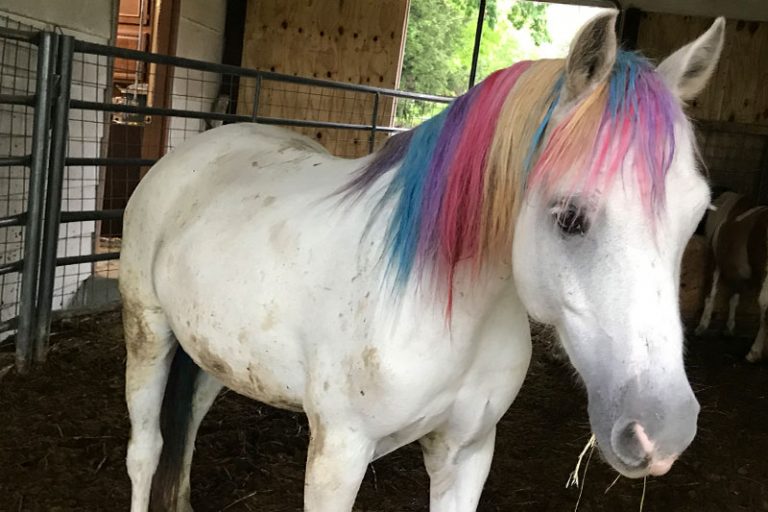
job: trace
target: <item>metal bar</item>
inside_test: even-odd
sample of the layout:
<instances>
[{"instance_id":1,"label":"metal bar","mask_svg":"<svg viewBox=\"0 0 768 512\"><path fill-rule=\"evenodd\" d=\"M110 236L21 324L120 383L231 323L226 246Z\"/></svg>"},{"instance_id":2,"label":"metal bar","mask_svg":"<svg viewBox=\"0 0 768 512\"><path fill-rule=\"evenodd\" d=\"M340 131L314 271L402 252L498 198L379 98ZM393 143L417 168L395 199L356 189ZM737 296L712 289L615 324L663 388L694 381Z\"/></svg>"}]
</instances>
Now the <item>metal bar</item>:
<instances>
[{"instance_id":1,"label":"metal bar","mask_svg":"<svg viewBox=\"0 0 768 512\"><path fill-rule=\"evenodd\" d=\"M23 156L18 156L0 157L0 166L28 166L31 160L31 155L25 155Z\"/></svg>"},{"instance_id":2,"label":"metal bar","mask_svg":"<svg viewBox=\"0 0 768 512\"><path fill-rule=\"evenodd\" d=\"M14 317L1 322L0 323L0 333L11 331L17 328L18 322L18 317Z\"/></svg>"},{"instance_id":3,"label":"metal bar","mask_svg":"<svg viewBox=\"0 0 768 512\"><path fill-rule=\"evenodd\" d=\"M372 126L366 125L355 124L349 123L341 123L318 121L285 119L281 118L262 117L258 117L256 122L263 124L304 127L331 128L353 130L370 130Z\"/></svg>"},{"instance_id":4,"label":"metal bar","mask_svg":"<svg viewBox=\"0 0 768 512\"><path fill-rule=\"evenodd\" d=\"M19 213L21 214L12 215L0 218L0 228L5 228L19 226L24 226L26 219L26 213Z\"/></svg>"},{"instance_id":5,"label":"metal bar","mask_svg":"<svg viewBox=\"0 0 768 512\"><path fill-rule=\"evenodd\" d=\"M634 7L630 7L626 11L622 11L617 22L617 35L621 47L628 50L636 50L640 24L642 17L642 11Z\"/></svg>"},{"instance_id":6,"label":"metal bar","mask_svg":"<svg viewBox=\"0 0 768 512\"><path fill-rule=\"evenodd\" d=\"M50 93L52 66L52 52L54 34L44 31L40 36L37 59L36 82L36 99L33 124L32 145L32 159L31 163L27 205L27 220L24 232L24 249L19 314L18 330L16 340L16 368L21 373L26 372L31 361L38 271L41 243L40 235L46 166L48 154L48 133L50 109Z\"/></svg>"},{"instance_id":7,"label":"metal bar","mask_svg":"<svg viewBox=\"0 0 768 512\"><path fill-rule=\"evenodd\" d=\"M56 258L56 266L63 266L77 264L89 263L119 259L120 252L111 252L109 253L93 254Z\"/></svg>"},{"instance_id":8,"label":"metal bar","mask_svg":"<svg viewBox=\"0 0 768 512\"><path fill-rule=\"evenodd\" d=\"M105 166L109 167L114 166L134 166L141 167L154 165L158 159L125 158L115 157L72 158L67 157L64 161L64 166Z\"/></svg>"},{"instance_id":9,"label":"metal bar","mask_svg":"<svg viewBox=\"0 0 768 512\"><path fill-rule=\"evenodd\" d=\"M272 72L239 67L234 65L218 64L179 57L144 52L75 40L75 51L90 54L118 57L160 64L164 64L217 73L226 73L238 76L255 78L259 76L266 80L270 80L353 91L374 93L378 92L384 95L410 99L423 100L444 103L451 103L454 98L435 95L408 92L370 86L288 75Z\"/></svg>"},{"instance_id":10,"label":"metal bar","mask_svg":"<svg viewBox=\"0 0 768 512\"><path fill-rule=\"evenodd\" d=\"M379 126L376 131L383 131L389 133L398 133L408 131L412 128L394 127L383 127Z\"/></svg>"},{"instance_id":11,"label":"metal bar","mask_svg":"<svg viewBox=\"0 0 768 512\"><path fill-rule=\"evenodd\" d=\"M77 100L70 100L70 108L75 109L103 111L123 112L200 119L209 119L242 122L253 122L254 120L251 116L244 115L224 114L153 107L142 107L119 104L109 104ZM259 116L254 121L263 124L304 127L327 128L357 130L370 130L372 126L358 124L321 121L299 120ZM399 128L389 127L378 127L377 130L394 132L403 130Z\"/></svg>"},{"instance_id":12,"label":"metal bar","mask_svg":"<svg viewBox=\"0 0 768 512\"><path fill-rule=\"evenodd\" d=\"M15 105L20 105L33 106L35 101L35 95L20 95L4 94L0 94L0 104Z\"/></svg>"},{"instance_id":13,"label":"metal bar","mask_svg":"<svg viewBox=\"0 0 768 512\"><path fill-rule=\"evenodd\" d=\"M369 142L369 153L373 153L375 148L375 141L377 129L378 111L379 110L380 94L376 93L374 97L371 132Z\"/></svg>"},{"instance_id":14,"label":"metal bar","mask_svg":"<svg viewBox=\"0 0 768 512\"><path fill-rule=\"evenodd\" d=\"M74 211L67 211L61 212L60 221L62 223L84 222L91 221L99 221L115 219L119 219L123 217L124 209L111 209L109 210Z\"/></svg>"},{"instance_id":15,"label":"metal bar","mask_svg":"<svg viewBox=\"0 0 768 512\"><path fill-rule=\"evenodd\" d=\"M24 260L20 260L13 262L0 264L0 276L22 270L24 262Z\"/></svg>"},{"instance_id":16,"label":"metal bar","mask_svg":"<svg viewBox=\"0 0 768 512\"><path fill-rule=\"evenodd\" d=\"M42 32L21 30L5 27L0 27L0 38L26 42L36 44L40 44L39 39Z\"/></svg>"},{"instance_id":17,"label":"metal bar","mask_svg":"<svg viewBox=\"0 0 768 512\"><path fill-rule=\"evenodd\" d=\"M57 63L57 86L52 122L52 141L50 150L49 171L45 207L41 264L37 303L37 312L34 331L34 357L36 362L45 362L49 335L53 299L55 272L55 265L58 245L62 196L63 180L68 134L69 104L71 87L74 38L70 36L60 36Z\"/></svg>"},{"instance_id":18,"label":"metal bar","mask_svg":"<svg viewBox=\"0 0 768 512\"><path fill-rule=\"evenodd\" d=\"M177 117L242 122L251 121L251 116L243 115L215 113L156 107L146 107L123 104L116 104L77 100L70 100L70 109L94 110L99 111L133 113L149 115L170 116Z\"/></svg>"},{"instance_id":19,"label":"metal bar","mask_svg":"<svg viewBox=\"0 0 768 512\"><path fill-rule=\"evenodd\" d=\"M260 94L262 82L261 73L256 78L253 101L252 120L255 121L258 117L258 113L260 102Z\"/></svg>"},{"instance_id":20,"label":"metal bar","mask_svg":"<svg viewBox=\"0 0 768 512\"><path fill-rule=\"evenodd\" d=\"M473 49L468 88L472 88L475 84L479 53L482 36L483 27L486 8L486 0L480 0L479 5L479 9Z\"/></svg>"}]
</instances>

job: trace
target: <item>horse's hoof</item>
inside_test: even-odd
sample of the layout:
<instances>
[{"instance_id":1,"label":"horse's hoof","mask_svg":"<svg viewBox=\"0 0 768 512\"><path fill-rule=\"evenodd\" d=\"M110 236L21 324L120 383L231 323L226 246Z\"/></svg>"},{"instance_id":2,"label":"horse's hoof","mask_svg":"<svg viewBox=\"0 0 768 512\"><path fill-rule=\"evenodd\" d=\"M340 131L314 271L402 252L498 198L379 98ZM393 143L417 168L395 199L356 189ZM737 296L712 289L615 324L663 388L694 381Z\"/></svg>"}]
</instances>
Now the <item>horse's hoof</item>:
<instances>
[{"instance_id":1,"label":"horse's hoof","mask_svg":"<svg viewBox=\"0 0 768 512\"><path fill-rule=\"evenodd\" d=\"M706 332L707 328L701 325L700 325L695 329L694 333L696 336L700 336L704 334Z\"/></svg>"},{"instance_id":2,"label":"horse's hoof","mask_svg":"<svg viewBox=\"0 0 768 512\"><path fill-rule=\"evenodd\" d=\"M761 356L758 352L751 351L747 354L746 359L746 361L752 363L757 363L761 361Z\"/></svg>"}]
</instances>

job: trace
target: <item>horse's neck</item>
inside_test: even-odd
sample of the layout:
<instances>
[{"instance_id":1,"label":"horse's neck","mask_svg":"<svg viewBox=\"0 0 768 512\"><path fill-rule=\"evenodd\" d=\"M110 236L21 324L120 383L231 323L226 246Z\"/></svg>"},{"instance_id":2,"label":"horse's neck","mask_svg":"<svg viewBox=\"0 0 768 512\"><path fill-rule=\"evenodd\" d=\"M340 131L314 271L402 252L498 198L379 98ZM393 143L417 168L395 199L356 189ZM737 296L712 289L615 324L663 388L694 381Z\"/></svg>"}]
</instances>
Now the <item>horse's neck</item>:
<instances>
[{"instance_id":1,"label":"horse's neck","mask_svg":"<svg viewBox=\"0 0 768 512\"><path fill-rule=\"evenodd\" d=\"M517 292L512 275L512 271L509 265L494 263L486 263L479 269L475 269L472 263L467 262L459 267L454 279L452 296L454 312L465 312L472 316L483 315L499 301L511 297L517 297Z\"/></svg>"}]
</instances>

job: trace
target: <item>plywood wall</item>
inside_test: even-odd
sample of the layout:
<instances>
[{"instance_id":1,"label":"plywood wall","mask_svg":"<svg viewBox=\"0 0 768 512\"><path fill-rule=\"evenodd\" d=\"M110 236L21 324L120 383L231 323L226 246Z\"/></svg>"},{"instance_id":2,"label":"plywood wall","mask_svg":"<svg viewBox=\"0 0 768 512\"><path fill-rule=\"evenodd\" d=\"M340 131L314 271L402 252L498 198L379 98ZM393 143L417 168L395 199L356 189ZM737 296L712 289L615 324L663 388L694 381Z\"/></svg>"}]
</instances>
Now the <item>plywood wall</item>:
<instances>
[{"instance_id":1,"label":"plywood wall","mask_svg":"<svg viewBox=\"0 0 768 512\"><path fill-rule=\"evenodd\" d=\"M391 88L397 87L403 52L409 0L250 0L248 4L242 63L244 67L277 72L285 74ZM330 121L360 124L371 124L373 95L322 88L263 81L257 110L260 116ZM361 156L368 152L369 132L299 128L339 156ZM253 113L254 80L243 80L239 92L238 113ZM380 103L378 122L387 125L392 122L394 102L388 98Z\"/></svg>"},{"instance_id":2,"label":"plywood wall","mask_svg":"<svg viewBox=\"0 0 768 512\"><path fill-rule=\"evenodd\" d=\"M768 126L768 33L768 22L728 20L726 27L725 46L717 71L701 96L691 103L690 113L697 119L715 120ZM637 47L650 57L659 60L700 35L711 25L713 19L675 15L647 13L642 15L638 33Z\"/></svg>"},{"instance_id":3,"label":"plywood wall","mask_svg":"<svg viewBox=\"0 0 768 512\"><path fill-rule=\"evenodd\" d=\"M690 103L687 111L698 123L697 132L700 147L712 181L715 185L727 187L740 192L749 194L765 203L768 189L768 86L768 22L729 20L726 25L725 44L717 70L702 94ZM659 61L706 31L714 19L666 14L644 13L639 20L637 47L648 56Z\"/></svg>"}]
</instances>

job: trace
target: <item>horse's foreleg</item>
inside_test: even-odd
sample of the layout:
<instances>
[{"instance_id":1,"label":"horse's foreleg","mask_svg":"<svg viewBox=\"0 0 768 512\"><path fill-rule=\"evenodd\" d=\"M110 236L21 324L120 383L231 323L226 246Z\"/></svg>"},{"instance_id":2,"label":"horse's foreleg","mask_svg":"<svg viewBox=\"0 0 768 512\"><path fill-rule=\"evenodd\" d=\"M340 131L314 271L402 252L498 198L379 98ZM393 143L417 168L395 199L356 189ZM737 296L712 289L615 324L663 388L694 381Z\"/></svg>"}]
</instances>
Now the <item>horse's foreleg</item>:
<instances>
[{"instance_id":1,"label":"horse's foreleg","mask_svg":"<svg viewBox=\"0 0 768 512\"><path fill-rule=\"evenodd\" d=\"M148 508L152 478L156 469L162 446L159 418L167 379L176 343L166 319L160 311L148 309L126 300L123 313L123 317L127 355L126 360L126 398L131 424L131 436L128 447L126 463L132 487L131 512L146 512Z\"/></svg>"},{"instance_id":2,"label":"horse's foreleg","mask_svg":"<svg viewBox=\"0 0 768 512\"><path fill-rule=\"evenodd\" d=\"M717 294L717 289L719 280L720 272L719 268L716 268L713 275L711 290L705 301L704 308L699 324L695 331L696 336L704 333L709 327L714 306L715 299Z\"/></svg>"},{"instance_id":3,"label":"horse's foreleg","mask_svg":"<svg viewBox=\"0 0 768 512\"><path fill-rule=\"evenodd\" d=\"M467 443L458 442L443 434L433 433L420 440L426 468L430 477L430 512L464 512L476 510L482 490L490 469L494 450L495 438L495 426L482 436Z\"/></svg>"},{"instance_id":4,"label":"horse's foreleg","mask_svg":"<svg viewBox=\"0 0 768 512\"><path fill-rule=\"evenodd\" d=\"M727 323L727 334L733 336L735 331L735 317L740 298L740 293L734 293L731 297L729 301L729 311Z\"/></svg>"},{"instance_id":5,"label":"horse's foreleg","mask_svg":"<svg viewBox=\"0 0 768 512\"><path fill-rule=\"evenodd\" d=\"M375 446L374 442L353 429L329 425L316 414L308 413L311 435L308 453L305 482L304 503L304 512L351 512L358 491L368 465L372 459Z\"/></svg>"}]
</instances>

